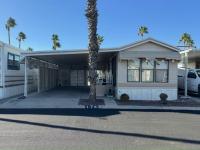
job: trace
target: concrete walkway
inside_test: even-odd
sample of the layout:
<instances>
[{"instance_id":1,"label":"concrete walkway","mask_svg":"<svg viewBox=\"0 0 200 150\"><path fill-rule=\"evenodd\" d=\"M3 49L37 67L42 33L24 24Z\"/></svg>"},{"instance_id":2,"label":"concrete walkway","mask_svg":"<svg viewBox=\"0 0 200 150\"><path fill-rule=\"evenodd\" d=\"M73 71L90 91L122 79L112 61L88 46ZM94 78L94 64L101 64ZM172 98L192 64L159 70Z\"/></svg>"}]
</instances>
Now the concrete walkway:
<instances>
[{"instance_id":1,"label":"concrete walkway","mask_svg":"<svg viewBox=\"0 0 200 150\"><path fill-rule=\"evenodd\" d=\"M14 98L8 99L7 100L0 104L0 108L80 108L80 106L78 106L78 100L81 98L86 98L88 97L88 93L86 89L66 89L62 88L64 89L56 89L40 93L35 93L30 95L29 94L27 98L23 99Z\"/></svg>"},{"instance_id":2,"label":"concrete walkway","mask_svg":"<svg viewBox=\"0 0 200 150\"><path fill-rule=\"evenodd\" d=\"M84 89L56 89L50 91L44 92L39 94L37 93L29 95L26 99L22 99L14 98L9 99L0 101L0 108L13 108L17 109L36 108L85 108L82 106L78 105L79 98L80 99L88 98L88 91ZM168 110L200 110L200 107L183 107L155 106L141 106L121 105L117 105L113 98L101 97L98 98L103 98L105 101L105 106L101 106L100 108L109 109L132 109L136 110L141 109L152 109L157 110L161 109Z\"/></svg>"}]
</instances>

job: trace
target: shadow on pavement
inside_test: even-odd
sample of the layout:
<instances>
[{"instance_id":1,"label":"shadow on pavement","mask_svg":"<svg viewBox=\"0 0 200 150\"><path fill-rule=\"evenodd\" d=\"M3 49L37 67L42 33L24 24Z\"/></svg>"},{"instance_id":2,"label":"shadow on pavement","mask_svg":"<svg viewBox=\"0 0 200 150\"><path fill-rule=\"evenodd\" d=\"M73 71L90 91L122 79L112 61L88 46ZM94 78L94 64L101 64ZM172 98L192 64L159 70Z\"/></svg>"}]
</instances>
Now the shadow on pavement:
<instances>
[{"instance_id":1,"label":"shadow on pavement","mask_svg":"<svg viewBox=\"0 0 200 150\"><path fill-rule=\"evenodd\" d=\"M109 116L121 114L119 110L115 110L99 109L89 110L83 109L79 109L61 108L44 108L22 109L14 109L10 108L12 109L0 109L0 114L9 114L18 115L23 114L40 115L49 115L66 116L77 116L94 117L104 117Z\"/></svg>"},{"instance_id":2,"label":"shadow on pavement","mask_svg":"<svg viewBox=\"0 0 200 150\"><path fill-rule=\"evenodd\" d=\"M194 114L198 115L200 114L200 110L181 110L163 109L134 109L97 109L89 110L78 108L39 108L15 109L9 108L3 109L5 108L1 109L0 110L0 116L1 114L16 115L26 114L35 115L48 115L67 116L74 116L93 117L103 117L117 115L121 114L121 112L156 112L177 113Z\"/></svg>"},{"instance_id":3,"label":"shadow on pavement","mask_svg":"<svg viewBox=\"0 0 200 150\"><path fill-rule=\"evenodd\" d=\"M98 134L114 135L119 136L124 136L133 137L142 138L158 140L167 141L178 142L190 144L195 144L200 145L200 140L194 140L182 138L170 137L154 135L143 134L139 133L122 132L120 131L110 131L94 129L89 129L77 127L64 126L48 124L44 123L32 122L28 121L18 120L12 119L0 118L0 121L4 122L8 122L13 123L22 124L36 126L51 128L57 129L68 130L76 131L81 132L86 132Z\"/></svg>"}]
</instances>

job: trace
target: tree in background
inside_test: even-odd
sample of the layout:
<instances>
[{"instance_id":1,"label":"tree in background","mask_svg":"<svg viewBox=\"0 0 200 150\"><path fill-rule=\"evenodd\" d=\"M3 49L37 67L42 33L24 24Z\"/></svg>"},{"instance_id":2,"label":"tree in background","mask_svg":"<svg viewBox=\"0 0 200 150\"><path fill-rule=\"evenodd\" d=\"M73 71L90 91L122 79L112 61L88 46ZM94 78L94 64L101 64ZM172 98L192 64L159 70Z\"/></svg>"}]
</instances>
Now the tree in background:
<instances>
[{"instance_id":1,"label":"tree in background","mask_svg":"<svg viewBox=\"0 0 200 150\"><path fill-rule=\"evenodd\" d=\"M27 51L32 52L33 50L33 48L29 47L28 46Z\"/></svg>"},{"instance_id":2,"label":"tree in background","mask_svg":"<svg viewBox=\"0 0 200 150\"><path fill-rule=\"evenodd\" d=\"M14 19L10 17L7 21L6 25L5 26L8 32L8 41L10 46L11 42L10 38L11 36L10 35L10 31L12 27L13 29L16 25L15 19Z\"/></svg>"},{"instance_id":3,"label":"tree in background","mask_svg":"<svg viewBox=\"0 0 200 150\"><path fill-rule=\"evenodd\" d=\"M52 46L53 50L57 50L56 49L61 47L61 45L59 41L59 38L57 34L53 34L52 36L53 48Z\"/></svg>"},{"instance_id":4,"label":"tree in background","mask_svg":"<svg viewBox=\"0 0 200 150\"><path fill-rule=\"evenodd\" d=\"M182 42L183 43L185 47L193 47L194 46L194 42L192 38L191 39L191 35L187 33L183 33L181 37L179 42Z\"/></svg>"},{"instance_id":5,"label":"tree in background","mask_svg":"<svg viewBox=\"0 0 200 150\"><path fill-rule=\"evenodd\" d=\"M149 29L145 26L141 26L140 28L139 26L138 32L138 36L142 37L142 40L144 35L149 33L148 30Z\"/></svg>"},{"instance_id":6,"label":"tree in background","mask_svg":"<svg viewBox=\"0 0 200 150\"><path fill-rule=\"evenodd\" d=\"M99 47L100 47L104 40L104 37L98 34L97 33L97 38Z\"/></svg>"},{"instance_id":7,"label":"tree in background","mask_svg":"<svg viewBox=\"0 0 200 150\"><path fill-rule=\"evenodd\" d=\"M22 32L21 31L18 35L17 39L19 43L19 48L21 48L21 42L25 40L26 38L26 34Z\"/></svg>"}]
</instances>

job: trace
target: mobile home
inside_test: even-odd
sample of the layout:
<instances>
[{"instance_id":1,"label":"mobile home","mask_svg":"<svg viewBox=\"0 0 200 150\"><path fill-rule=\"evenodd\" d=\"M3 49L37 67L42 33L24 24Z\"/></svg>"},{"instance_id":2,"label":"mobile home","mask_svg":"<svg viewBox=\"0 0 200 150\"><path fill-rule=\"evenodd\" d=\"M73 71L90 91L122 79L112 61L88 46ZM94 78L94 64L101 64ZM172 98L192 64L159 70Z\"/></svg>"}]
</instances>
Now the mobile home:
<instances>
[{"instance_id":1,"label":"mobile home","mask_svg":"<svg viewBox=\"0 0 200 150\"><path fill-rule=\"evenodd\" d=\"M24 51L20 49L7 44L0 41L0 73L0 99L9 98L9 97L18 96L24 95L24 91L25 79L24 81L25 75L25 70L24 57L20 54ZM38 70L29 66L31 67L27 68L27 91L28 93L32 92L37 91L37 86ZM41 64L45 64L44 62Z\"/></svg>"},{"instance_id":2,"label":"mobile home","mask_svg":"<svg viewBox=\"0 0 200 150\"><path fill-rule=\"evenodd\" d=\"M178 83L177 81L178 69L177 65L181 58L179 53L179 49L170 45L151 38L150 38L120 47L99 50L98 63L97 96L104 96L111 92L118 100L123 93L128 94L131 100L160 100L159 96L161 93L165 93L169 96L168 100L177 100L177 91ZM23 52L21 53L24 58L25 68L25 76L24 95L27 96L29 91L28 76L32 75L28 69L36 70L36 84L35 84L37 92L44 91L48 89L60 86L61 87L89 87L88 74L88 50L68 50L50 51Z\"/></svg>"},{"instance_id":3,"label":"mobile home","mask_svg":"<svg viewBox=\"0 0 200 150\"><path fill-rule=\"evenodd\" d=\"M1 65L0 70L0 99L1 99L14 96L19 95L24 93L24 65L22 64L20 64L21 50L17 48L11 46L2 42L0 42L0 67Z\"/></svg>"}]
</instances>

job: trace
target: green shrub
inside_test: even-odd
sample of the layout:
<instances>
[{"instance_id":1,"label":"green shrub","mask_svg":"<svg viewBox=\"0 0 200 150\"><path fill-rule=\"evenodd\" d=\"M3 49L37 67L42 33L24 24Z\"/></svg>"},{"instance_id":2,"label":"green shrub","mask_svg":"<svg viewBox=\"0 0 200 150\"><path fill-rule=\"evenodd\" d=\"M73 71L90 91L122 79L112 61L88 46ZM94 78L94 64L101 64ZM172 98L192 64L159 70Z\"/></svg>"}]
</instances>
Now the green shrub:
<instances>
[{"instance_id":1,"label":"green shrub","mask_svg":"<svg viewBox=\"0 0 200 150\"><path fill-rule=\"evenodd\" d=\"M164 93L161 93L160 95L160 99L162 103L163 104L167 104L167 101L168 95Z\"/></svg>"},{"instance_id":2,"label":"green shrub","mask_svg":"<svg viewBox=\"0 0 200 150\"><path fill-rule=\"evenodd\" d=\"M128 94L125 93L120 96L120 100L125 101L129 101L129 97Z\"/></svg>"}]
</instances>

